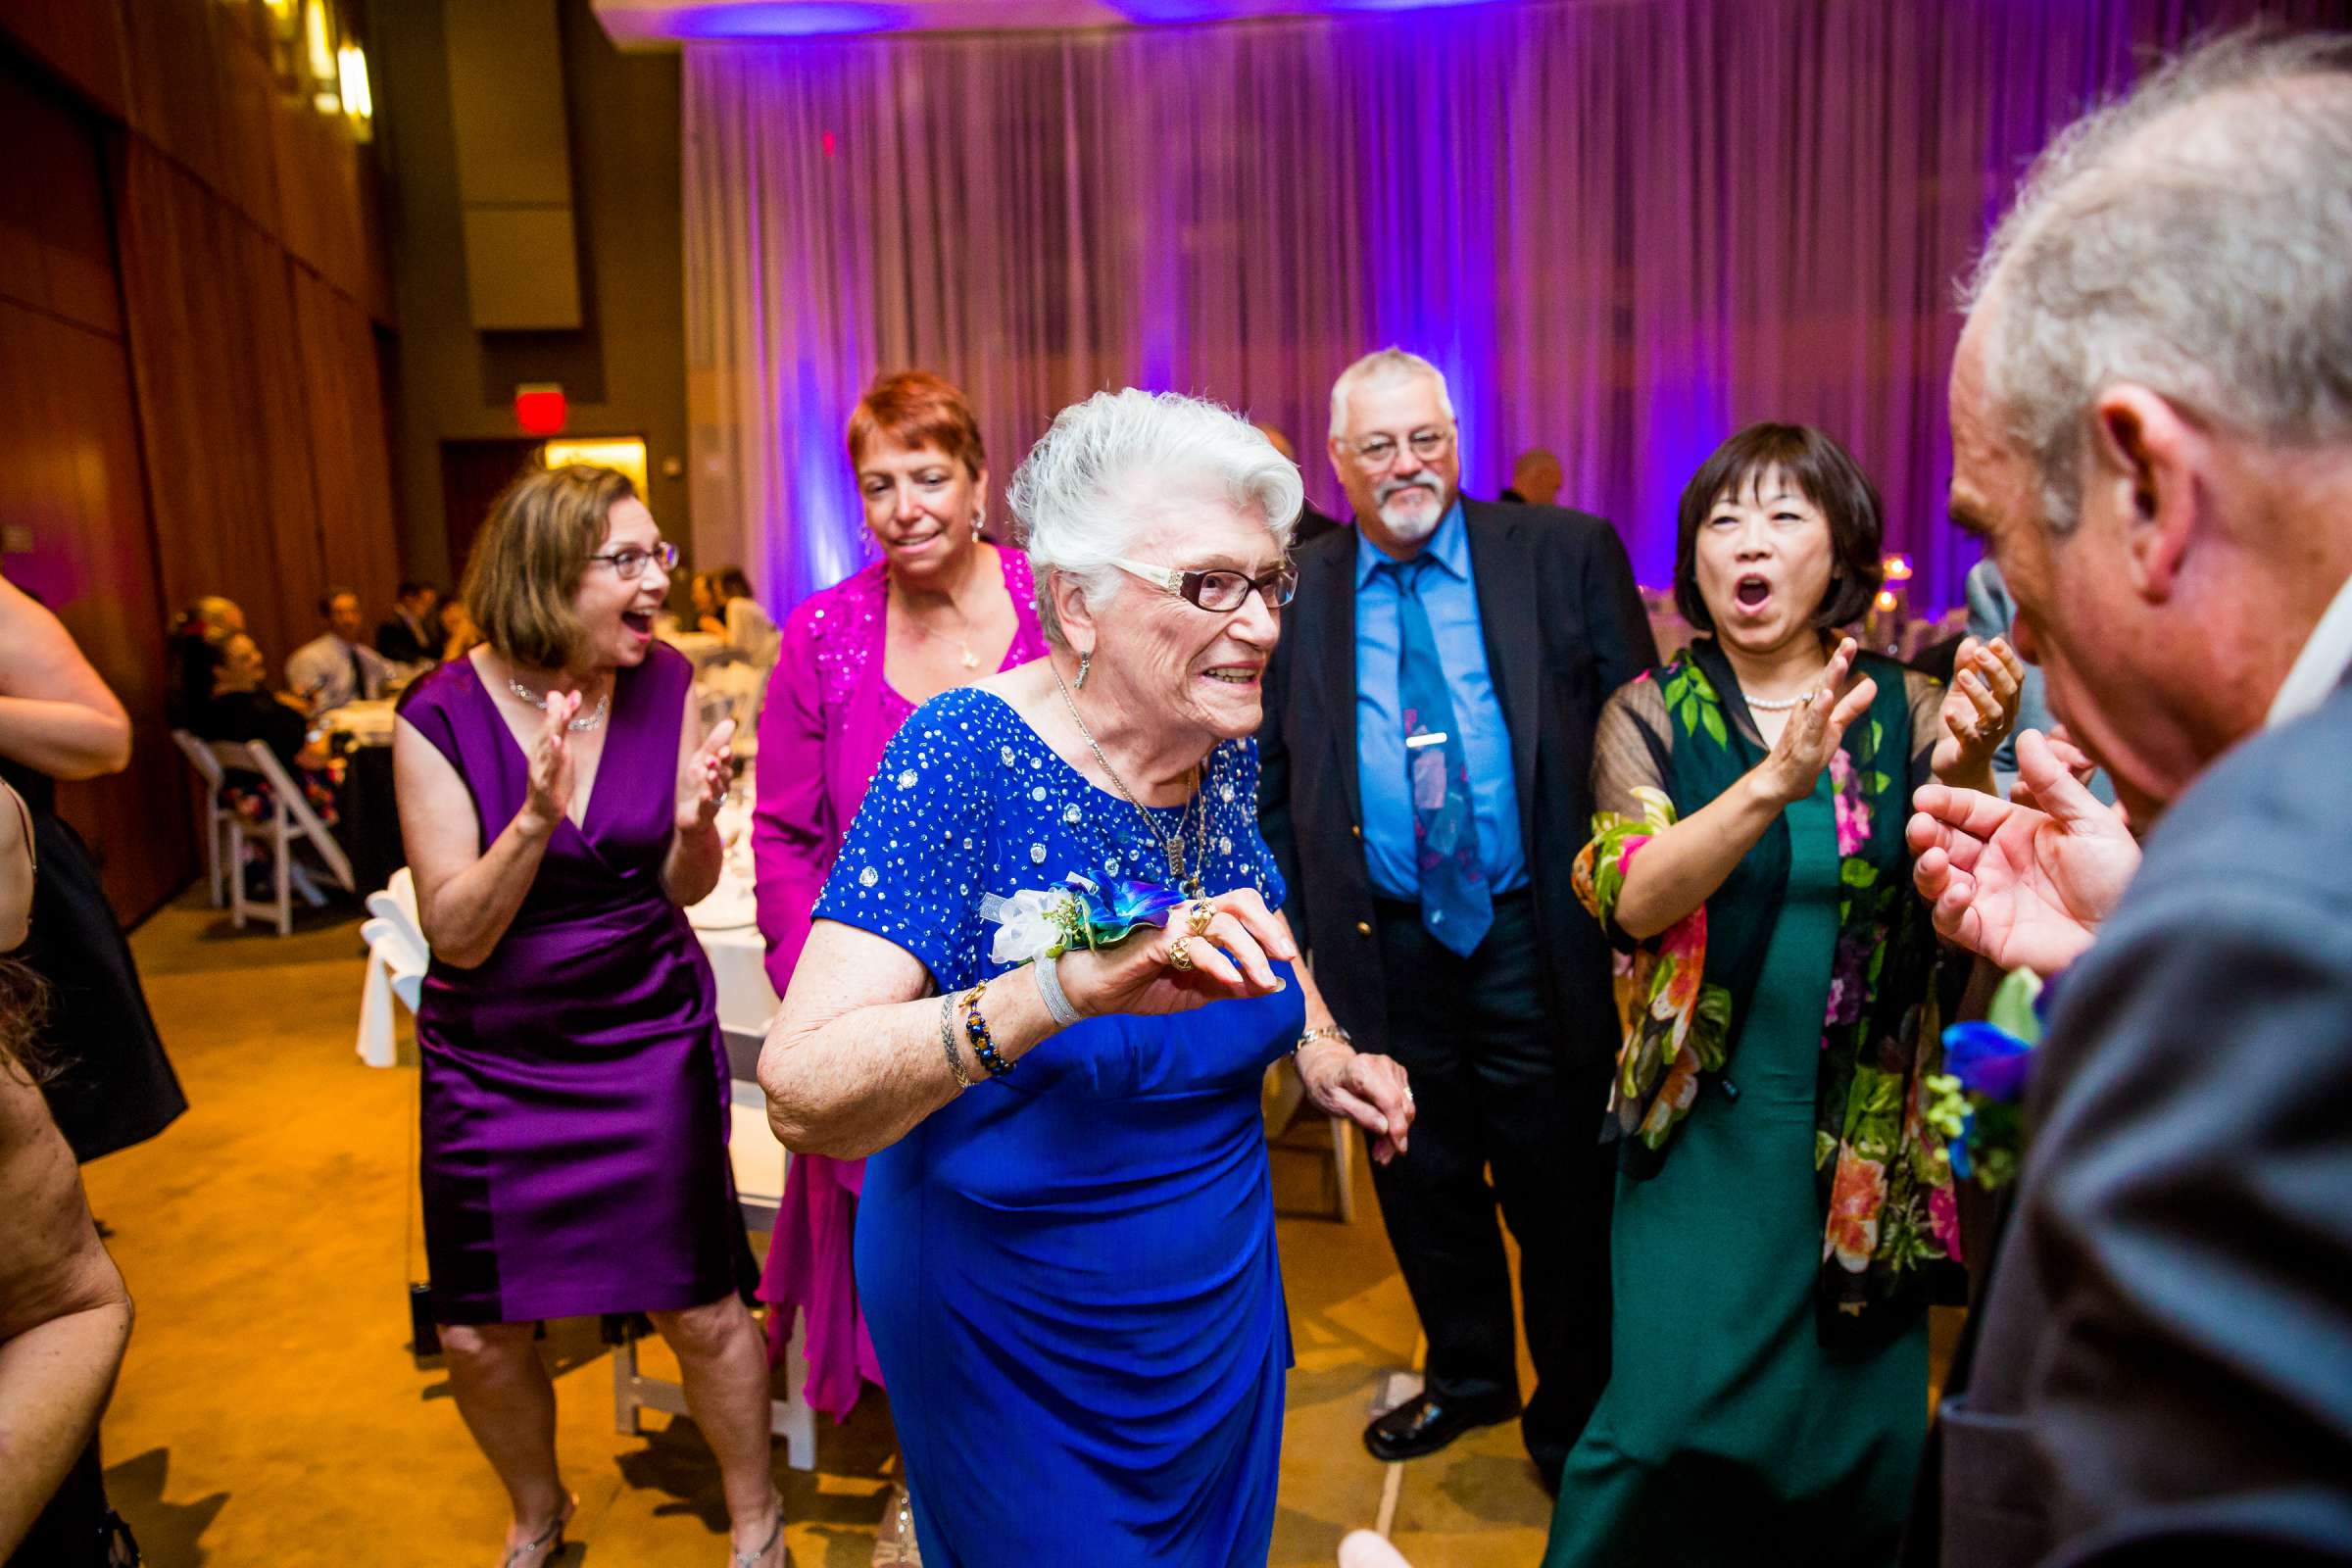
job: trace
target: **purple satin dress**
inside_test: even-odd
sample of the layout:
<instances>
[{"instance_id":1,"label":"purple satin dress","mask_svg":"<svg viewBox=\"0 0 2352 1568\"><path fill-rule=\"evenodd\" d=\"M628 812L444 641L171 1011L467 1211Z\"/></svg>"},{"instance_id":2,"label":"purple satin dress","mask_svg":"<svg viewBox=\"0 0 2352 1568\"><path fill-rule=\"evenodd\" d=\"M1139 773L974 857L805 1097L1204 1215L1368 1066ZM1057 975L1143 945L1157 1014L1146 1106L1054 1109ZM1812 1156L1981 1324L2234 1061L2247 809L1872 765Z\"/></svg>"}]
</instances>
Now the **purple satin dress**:
<instances>
[{"instance_id":1,"label":"purple satin dress","mask_svg":"<svg viewBox=\"0 0 2352 1568\"><path fill-rule=\"evenodd\" d=\"M416 1018L421 1065L421 1190L436 1321L468 1324L684 1308L749 1291L757 1276L727 1163L727 1074L710 971L682 909L665 895L660 875L673 830L681 721L693 668L677 652L657 642L643 665L618 671L584 824L559 823L516 917L484 963L468 971L432 959ZM439 667L405 693L399 712L452 761L471 793L486 849L527 798L527 761L468 658Z\"/></svg>"}]
</instances>

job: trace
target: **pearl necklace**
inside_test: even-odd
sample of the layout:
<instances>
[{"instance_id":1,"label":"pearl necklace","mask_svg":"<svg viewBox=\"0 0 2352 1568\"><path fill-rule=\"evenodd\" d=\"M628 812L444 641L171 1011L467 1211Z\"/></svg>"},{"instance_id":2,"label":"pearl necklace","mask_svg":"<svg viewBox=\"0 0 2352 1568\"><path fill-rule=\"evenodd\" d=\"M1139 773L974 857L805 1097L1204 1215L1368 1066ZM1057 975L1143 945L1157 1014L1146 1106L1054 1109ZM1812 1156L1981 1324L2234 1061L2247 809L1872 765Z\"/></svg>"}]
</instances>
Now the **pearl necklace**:
<instances>
[{"instance_id":1,"label":"pearl necklace","mask_svg":"<svg viewBox=\"0 0 2352 1568\"><path fill-rule=\"evenodd\" d=\"M1807 703L1816 695L1815 690L1809 689L1792 697L1775 700L1766 700L1743 696L1744 703L1752 711L1782 712L1790 710Z\"/></svg>"},{"instance_id":2,"label":"pearl necklace","mask_svg":"<svg viewBox=\"0 0 2352 1568\"><path fill-rule=\"evenodd\" d=\"M593 711L572 717L565 726L569 731L584 732L596 729L604 723L609 710L611 692L609 688L601 697ZM518 698L543 712L547 710L549 700L545 695L534 693L513 676L507 681L511 691Z\"/></svg>"}]
</instances>

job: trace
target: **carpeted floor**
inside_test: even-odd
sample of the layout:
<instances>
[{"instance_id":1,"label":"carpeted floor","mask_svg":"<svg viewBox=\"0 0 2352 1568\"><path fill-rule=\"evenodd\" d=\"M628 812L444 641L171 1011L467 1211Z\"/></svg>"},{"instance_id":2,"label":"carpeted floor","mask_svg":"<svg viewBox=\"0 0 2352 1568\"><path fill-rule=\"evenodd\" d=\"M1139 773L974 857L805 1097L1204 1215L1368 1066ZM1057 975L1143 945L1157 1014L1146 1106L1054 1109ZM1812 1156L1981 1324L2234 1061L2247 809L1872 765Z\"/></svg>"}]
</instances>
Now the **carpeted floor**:
<instances>
[{"instance_id":1,"label":"carpeted floor","mask_svg":"<svg viewBox=\"0 0 2352 1568\"><path fill-rule=\"evenodd\" d=\"M408 1351L407 1282L421 1273L412 1216L415 1072L364 1068L352 1054L363 966L354 918L308 916L291 938L234 931L196 892L156 915L132 941L153 1004L194 1108L159 1141L101 1161L85 1173L92 1203L138 1303L137 1329L105 1430L110 1489L157 1568L492 1565L505 1521L502 1494L463 1429L438 1367L419 1368ZM1415 1323L1359 1165L1356 1222L1345 1227L1321 1216L1323 1163L1311 1152L1275 1152L1281 1248L1296 1343L1273 1563L1329 1564L1345 1532L1378 1517L1385 1476L1358 1440L1370 1401L1415 1349ZM562 1453L581 1503L565 1567L725 1563L717 1472L690 1422L649 1414L643 1438L614 1432L610 1360L591 1321L552 1324L544 1349L558 1376ZM1549 1513L1510 1424L1404 1467L1394 1511L1396 1541L1425 1568L1534 1562ZM776 1466L799 1568L865 1564L894 1448L884 1401L869 1396L846 1427L822 1427L815 1473ZM1085 1519L1071 1519L1069 1564L1089 1562Z\"/></svg>"}]
</instances>

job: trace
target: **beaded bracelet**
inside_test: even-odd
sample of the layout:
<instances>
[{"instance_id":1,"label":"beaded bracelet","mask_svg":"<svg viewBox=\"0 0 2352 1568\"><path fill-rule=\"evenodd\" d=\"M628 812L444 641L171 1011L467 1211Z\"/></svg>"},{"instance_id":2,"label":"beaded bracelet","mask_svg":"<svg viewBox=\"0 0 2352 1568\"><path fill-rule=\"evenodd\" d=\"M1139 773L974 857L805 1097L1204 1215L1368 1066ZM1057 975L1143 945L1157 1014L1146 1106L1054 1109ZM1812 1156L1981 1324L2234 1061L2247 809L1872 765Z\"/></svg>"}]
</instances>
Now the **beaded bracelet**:
<instances>
[{"instance_id":1,"label":"beaded bracelet","mask_svg":"<svg viewBox=\"0 0 2352 1568\"><path fill-rule=\"evenodd\" d=\"M1009 1073L1015 1064L1004 1059L997 1051L987 1024L980 1011L980 1003L988 983L983 979L964 994L964 1025L966 1037L974 1054L991 1077L1002 1077Z\"/></svg>"},{"instance_id":2,"label":"beaded bracelet","mask_svg":"<svg viewBox=\"0 0 2352 1568\"><path fill-rule=\"evenodd\" d=\"M940 1037L947 1059L959 1090L969 1088L973 1081L963 1064L956 1049L953 1018L956 998L954 993L944 993L941 998L940 1022Z\"/></svg>"}]
</instances>

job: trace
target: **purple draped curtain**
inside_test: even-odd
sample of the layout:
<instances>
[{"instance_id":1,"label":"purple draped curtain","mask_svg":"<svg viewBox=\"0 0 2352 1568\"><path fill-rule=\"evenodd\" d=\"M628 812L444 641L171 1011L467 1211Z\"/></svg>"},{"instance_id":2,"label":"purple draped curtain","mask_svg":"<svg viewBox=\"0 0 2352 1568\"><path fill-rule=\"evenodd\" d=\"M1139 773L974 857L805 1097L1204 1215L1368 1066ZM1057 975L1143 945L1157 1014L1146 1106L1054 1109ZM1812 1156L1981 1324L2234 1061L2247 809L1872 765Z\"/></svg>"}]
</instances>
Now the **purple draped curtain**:
<instances>
[{"instance_id":1,"label":"purple draped curtain","mask_svg":"<svg viewBox=\"0 0 2352 1568\"><path fill-rule=\"evenodd\" d=\"M700 561L742 560L775 611L845 575L865 560L864 529L840 437L853 403L880 369L926 365L963 385L981 415L999 517L1004 479L1058 409L1098 389L1129 384L1204 393L1286 429L1299 448L1310 495L1335 509L1339 491L1323 453L1331 380L1356 354L1394 342L1429 357L1446 372L1462 424L1465 489L1493 496L1520 449L1548 446L1567 474L1560 499L1615 520L1646 584L1671 578L1675 502L1690 471L1734 428L1762 417L1818 423L1847 443L1882 486L1891 549L1914 557L1916 612L1955 604L1973 550L1942 521L1948 456L1943 387L1957 326L1953 284L2048 130L2129 81L2153 51L2254 16L2341 23L2342 5L2308 0L1586 0L1063 35L942 36L688 48L685 83L686 265L696 544Z\"/></svg>"}]
</instances>

